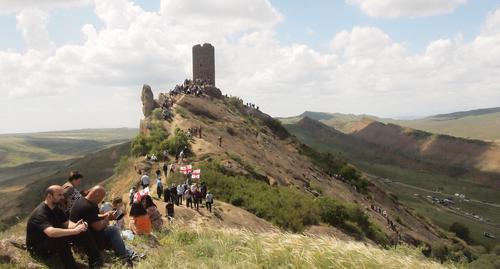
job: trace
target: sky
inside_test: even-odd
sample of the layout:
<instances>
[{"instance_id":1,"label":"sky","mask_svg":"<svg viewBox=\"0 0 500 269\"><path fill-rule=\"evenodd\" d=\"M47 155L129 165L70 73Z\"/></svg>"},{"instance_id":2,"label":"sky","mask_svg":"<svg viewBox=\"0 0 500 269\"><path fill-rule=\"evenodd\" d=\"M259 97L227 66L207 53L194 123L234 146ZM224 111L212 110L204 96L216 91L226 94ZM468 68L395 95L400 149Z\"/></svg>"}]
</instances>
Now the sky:
<instances>
[{"instance_id":1,"label":"sky","mask_svg":"<svg viewBox=\"0 0 500 269\"><path fill-rule=\"evenodd\" d=\"M142 116L140 96L143 83L151 85L155 94L167 91L192 76L191 47L195 44L208 42L215 46L216 62L216 85L225 93L259 105L261 110L273 116L293 116L307 110L316 111L375 115L380 117L411 118L458 111L500 106L500 1L484 0L325 0L304 1L273 0L0 0L0 133L30 132L87 128L137 127Z\"/></svg>"}]
</instances>

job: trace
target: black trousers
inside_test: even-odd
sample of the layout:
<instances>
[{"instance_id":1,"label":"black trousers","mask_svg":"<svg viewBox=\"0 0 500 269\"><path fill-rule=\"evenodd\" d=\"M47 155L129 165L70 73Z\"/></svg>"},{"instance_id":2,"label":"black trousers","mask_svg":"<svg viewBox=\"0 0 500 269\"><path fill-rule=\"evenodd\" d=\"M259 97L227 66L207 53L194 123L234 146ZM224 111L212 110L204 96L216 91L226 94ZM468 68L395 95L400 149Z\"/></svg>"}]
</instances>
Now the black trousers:
<instances>
[{"instance_id":1,"label":"black trousers","mask_svg":"<svg viewBox=\"0 0 500 269\"><path fill-rule=\"evenodd\" d=\"M212 203L214 202L206 202L206 207L211 213L212 209Z\"/></svg>"},{"instance_id":2,"label":"black trousers","mask_svg":"<svg viewBox=\"0 0 500 269\"><path fill-rule=\"evenodd\" d=\"M53 255L57 255L66 269L78 268L72 253L70 244L73 243L78 247L82 248L88 257L89 267L97 266L102 264L102 258L96 243L93 239L88 231L78 235L56 238L49 238L34 247L29 248L30 253L35 256L46 259Z\"/></svg>"}]
</instances>

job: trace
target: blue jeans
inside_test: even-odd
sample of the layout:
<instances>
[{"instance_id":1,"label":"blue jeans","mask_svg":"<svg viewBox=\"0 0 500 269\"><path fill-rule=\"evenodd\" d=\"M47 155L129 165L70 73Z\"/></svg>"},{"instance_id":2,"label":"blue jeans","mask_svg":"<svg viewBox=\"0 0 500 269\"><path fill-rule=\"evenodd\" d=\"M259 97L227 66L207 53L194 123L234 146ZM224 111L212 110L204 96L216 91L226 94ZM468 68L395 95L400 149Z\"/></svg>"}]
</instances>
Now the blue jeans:
<instances>
[{"instance_id":1,"label":"blue jeans","mask_svg":"<svg viewBox=\"0 0 500 269\"><path fill-rule=\"evenodd\" d=\"M134 251L126 247L121 236L121 233L119 229L115 226L108 226L103 230L103 234L105 239L110 245L113 250L118 257L125 259L131 258L134 253Z\"/></svg>"}]
</instances>

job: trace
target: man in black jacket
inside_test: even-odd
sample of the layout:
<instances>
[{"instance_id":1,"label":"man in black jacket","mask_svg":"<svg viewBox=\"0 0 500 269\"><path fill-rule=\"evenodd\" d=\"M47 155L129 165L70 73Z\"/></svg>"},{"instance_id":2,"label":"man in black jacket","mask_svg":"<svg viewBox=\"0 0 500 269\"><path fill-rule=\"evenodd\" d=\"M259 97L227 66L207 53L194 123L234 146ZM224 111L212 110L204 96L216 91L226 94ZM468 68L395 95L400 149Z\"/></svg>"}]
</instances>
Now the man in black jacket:
<instances>
[{"instance_id":1,"label":"man in black jacket","mask_svg":"<svg viewBox=\"0 0 500 269\"><path fill-rule=\"evenodd\" d=\"M53 254L57 254L66 268L78 268L70 248L70 243L75 243L81 245L89 258L89 267L99 266L102 262L99 251L94 241L87 230L89 225L84 221L80 219L75 222L70 221L62 210L58 208L58 204L62 202L64 198L62 186L52 185L45 190L45 200L36 207L31 214L27 222L26 239L26 244L29 252L33 255L43 258L47 258Z\"/></svg>"}]
</instances>

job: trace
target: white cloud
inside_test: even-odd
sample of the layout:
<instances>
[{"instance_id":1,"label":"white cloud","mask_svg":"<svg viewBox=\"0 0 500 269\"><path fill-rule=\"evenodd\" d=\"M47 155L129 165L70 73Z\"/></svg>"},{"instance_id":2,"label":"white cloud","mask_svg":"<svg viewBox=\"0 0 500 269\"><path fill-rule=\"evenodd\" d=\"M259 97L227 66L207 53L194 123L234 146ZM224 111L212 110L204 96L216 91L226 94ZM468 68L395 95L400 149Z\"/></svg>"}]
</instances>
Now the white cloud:
<instances>
[{"instance_id":1,"label":"white cloud","mask_svg":"<svg viewBox=\"0 0 500 269\"><path fill-rule=\"evenodd\" d=\"M40 9L44 10L57 7L67 8L71 7L75 7L84 5L89 4L91 0L0 0L0 14L11 14L19 12L25 9Z\"/></svg>"},{"instance_id":2,"label":"white cloud","mask_svg":"<svg viewBox=\"0 0 500 269\"><path fill-rule=\"evenodd\" d=\"M47 30L48 17L48 13L44 11L37 9L30 8L22 10L16 17L18 30L20 30L27 44L28 49L33 49L45 53L49 53L53 49L54 45L49 38L49 34Z\"/></svg>"},{"instance_id":3,"label":"white cloud","mask_svg":"<svg viewBox=\"0 0 500 269\"><path fill-rule=\"evenodd\" d=\"M468 0L346 0L347 3L357 6L361 11L372 17L384 17L388 18L405 17L415 17L430 16L447 13L451 12L459 6L466 3Z\"/></svg>"},{"instance_id":4,"label":"white cloud","mask_svg":"<svg viewBox=\"0 0 500 269\"><path fill-rule=\"evenodd\" d=\"M283 45L276 39L275 26L284 17L264 0L251 2L244 0L226 6L222 5L196 7L186 0L164 0L159 12L147 12L126 0L100 0L95 5L95 13L104 23L105 27L99 29L89 24L82 26L83 44L59 46L46 53L45 46L33 45L25 54L0 50L0 94L9 98L0 98L0 132L24 131L96 127L137 126L141 116L140 89L144 83L151 84L155 92L167 90L191 75L191 46L200 42L210 42L216 47L216 83L226 93L243 97L247 101L256 103L264 111L276 116L298 114L305 110L340 112L367 113L383 116L426 114L500 105L500 75L500 10L489 15L479 35L470 42L464 42L459 38L434 40L422 54L412 54L403 43L396 42L379 28L358 26L337 33L330 42L330 51L323 54L304 44ZM26 40L39 38L47 44L52 44L46 37L45 21L39 19L46 15L43 11L38 18L40 27L26 22L20 23L20 31L37 29L41 34L25 34ZM194 16L188 12L191 5L194 9ZM205 21L210 27L200 26ZM192 16L192 20L180 18Z\"/></svg>"}]
</instances>

